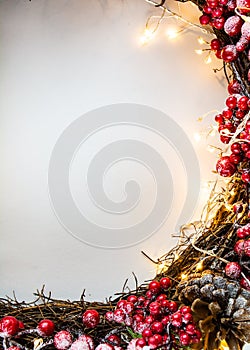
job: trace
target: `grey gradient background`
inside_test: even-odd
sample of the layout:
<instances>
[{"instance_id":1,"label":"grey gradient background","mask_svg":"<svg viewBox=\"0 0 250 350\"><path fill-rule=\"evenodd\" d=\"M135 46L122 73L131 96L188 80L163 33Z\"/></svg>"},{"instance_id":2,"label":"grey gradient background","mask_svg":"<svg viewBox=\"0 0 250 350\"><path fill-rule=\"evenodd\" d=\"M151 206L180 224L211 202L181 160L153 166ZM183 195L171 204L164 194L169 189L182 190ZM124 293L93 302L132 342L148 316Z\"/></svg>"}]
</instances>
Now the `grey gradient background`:
<instances>
[{"instance_id":1,"label":"grey gradient background","mask_svg":"<svg viewBox=\"0 0 250 350\"><path fill-rule=\"evenodd\" d=\"M1 295L11 294L14 289L18 298L31 300L33 291L45 284L48 291L52 290L55 297L77 299L85 287L88 300L101 300L122 288L125 279L129 277L129 286L134 287L132 272L136 274L140 283L154 275L154 265L140 254L142 249L154 259L171 248L177 241L170 236L180 222L183 206L188 194L188 184L195 185L197 173L193 176L185 169L192 166L192 158L183 160L175 135L155 132L162 128L158 122L159 114L168 124L168 118L181 129L194 147L199 163L201 174L201 191L196 205L191 204L183 218L198 218L207 195L202 186L203 182L210 179L215 157L206 151L204 143L196 144L193 134L201 129L197 118L212 109L222 109L225 90L213 72L194 51L197 47L197 34L188 32L176 41L168 41L165 36L164 24L154 42L143 48L138 41L147 18L154 10L142 0L95 0L91 1L73 0L42 0L36 1L0 0L1 59L0 104L1 121L0 228L1 236L0 259ZM125 228L129 231L131 227L144 221L155 206L157 197L157 175L161 186L166 176L166 185L159 194L167 194L165 199L160 197L162 210L168 212L165 222L151 235L152 229L138 233L138 237L127 237L125 243L121 241L122 236L117 236L112 250L113 238L102 236L98 247L96 230L93 245L85 243L71 235L58 219L51 202L48 186L49 166L58 141L71 126L79 120L82 126L86 120L86 129L91 126L89 119L94 112L111 105L120 108L122 103L125 108L136 105L155 111L155 125L145 129L142 116L136 126L133 120L138 116L132 112L123 120L123 124L105 126L106 118L114 120L116 114L103 113L102 128L94 133L79 145L70 164L68 178L71 195L79 211L93 223L107 229ZM111 160L109 151L107 161L96 168L104 167L106 172L95 179L95 168L91 168L92 160L111 149L111 155L115 155L119 147L113 154L112 145L123 143L124 156L117 154L120 161ZM150 149L164 165L160 169L169 169L169 173L154 174L153 162L145 157L145 149ZM145 146L142 152L138 147L137 154L144 157L141 161L131 158L131 147L137 144ZM132 197L126 203L126 183ZM86 183L88 168L94 173L89 177L91 185ZM100 195L95 186L95 182L104 192Z\"/></svg>"}]
</instances>

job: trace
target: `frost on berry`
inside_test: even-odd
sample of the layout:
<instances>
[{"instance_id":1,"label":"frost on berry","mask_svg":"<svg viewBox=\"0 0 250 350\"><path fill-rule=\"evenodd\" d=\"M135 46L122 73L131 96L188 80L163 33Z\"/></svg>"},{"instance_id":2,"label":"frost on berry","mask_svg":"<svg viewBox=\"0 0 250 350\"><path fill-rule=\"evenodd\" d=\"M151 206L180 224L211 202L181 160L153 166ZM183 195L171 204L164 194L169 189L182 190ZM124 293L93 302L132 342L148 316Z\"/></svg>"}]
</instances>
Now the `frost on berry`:
<instances>
[{"instance_id":1,"label":"frost on berry","mask_svg":"<svg viewBox=\"0 0 250 350\"><path fill-rule=\"evenodd\" d=\"M99 344L95 349L96 350L114 350L114 347L112 345L105 343L101 343L103 344Z\"/></svg>"},{"instance_id":2,"label":"frost on berry","mask_svg":"<svg viewBox=\"0 0 250 350\"><path fill-rule=\"evenodd\" d=\"M87 335L81 335L77 340L73 342L70 348L70 350L94 350L94 343L92 337L91 337Z\"/></svg>"},{"instance_id":3,"label":"frost on berry","mask_svg":"<svg viewBox=\"0 0 250 350\"><path fill-rule=\"evenodd\" d=\"M239 34L241 30L242 24L243 26L243 22L242 20L239 16L235 15L236 16L232 16L227 19L224 25L224 31L230 36L235 36Z\"/></svg>"},{"instance_id":4,"label":"frost on berry","mask_svg":"<svg viewBox=\"0 0 250 350\"><path fill-rule=\"evenodd\" d=\"M11 316L4 316L0 321L0 329L2 333L4 333L5 336L12 336L17 334L19 330L19 322L15 317Z\"/></svg>"},{"instance_id":5,"label":"frost on berry","mask_svg":"<svg viewBox=\"0 0 250 350\"><path fill-rule=\"evenodd\" d=\"M54 346L59 350L64 350L69 348L72 343L72 337L70 333L67 331L63 330L55 334L54 339Z\"/></svg>"}]
</instances>

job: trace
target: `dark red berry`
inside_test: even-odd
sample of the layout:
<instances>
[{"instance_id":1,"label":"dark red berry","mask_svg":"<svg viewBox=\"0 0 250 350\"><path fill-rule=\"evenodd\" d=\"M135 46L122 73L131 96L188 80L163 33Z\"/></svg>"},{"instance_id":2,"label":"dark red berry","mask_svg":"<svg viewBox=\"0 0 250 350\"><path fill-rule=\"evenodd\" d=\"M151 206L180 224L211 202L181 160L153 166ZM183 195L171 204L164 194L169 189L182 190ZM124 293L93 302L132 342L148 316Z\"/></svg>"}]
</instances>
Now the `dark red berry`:
<instances>
[{"instance_id":1,"label":"dark red berry","mask_svg":"<svg viewBox=\"0 0 250 350\"><path fill-rule=\"evenodd\" d=\"M171 280L167 277L162 277L160 280L160 284L162 288L166 290L167 289L171 286Z\"/></svg>"},{"instance_id":2,"label":"dark red berry","mask_svg":"<svg viewBox=\"0 0 250 350\"><path fill-rule=\"evenodd\" d=\"M229 156L226 156L222 157L218 160L216 165L216 169L219 174L220 175L224 177L228 177L233 175L235 173L236 169L236 168L235 164L232 163Z\"/></svg>"},{"instance_id":3,"label":"dark red berry","mask_svg":"<svg viewBox=\"0 0 250 350\"><path fill-rule=\"evenodd\" d=\"M44 319L38 323L37 329L40 335L43 336L48 336L52 335L55 329L55 325L54 324L51 320L47 319Z\"/></svg>"}]
</instances>

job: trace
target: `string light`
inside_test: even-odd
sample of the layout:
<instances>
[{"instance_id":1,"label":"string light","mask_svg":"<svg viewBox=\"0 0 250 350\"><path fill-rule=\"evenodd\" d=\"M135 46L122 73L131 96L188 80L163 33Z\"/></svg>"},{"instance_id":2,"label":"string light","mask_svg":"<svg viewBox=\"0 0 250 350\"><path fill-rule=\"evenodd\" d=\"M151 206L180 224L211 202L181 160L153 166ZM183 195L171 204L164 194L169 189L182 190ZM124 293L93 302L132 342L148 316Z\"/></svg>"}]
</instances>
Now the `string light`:
<instances>
[{"instance_id":1,"label":"string light","mask_svg":"<svg viewBox=\"0 0 250 350\"><path fill-rule=\"evenodd\" d=\"M202 271L203 269L203 261L200 261L196 266L196 271Z\"/></svg>"},{"instance_id":2,"label":"string light","mask_svg":"<svg viewBox=\"0 0 250 350\"><path fill-rule=\"evenodd\" d=\"M203 50L201 49L196 49L195 52L196 54L201 55L203 52Z\"/></svg>"},{"instance_id":3,"label":"string light","mask_svg":"<svg viewBox=\"0 0 250 350\"><path fill-rule=\"evenodd\" d=\"M197 143L200 142L201 138L201 134L197 132L194 133L194 138Z\"/></svg>"},{"instance_id":4,"label":"string light","mask_svg":"<svg viewBox=\"0 0 250 350\"><path fill-rule=\"evenodd\" d=\"M202 37L198 37L198 39L197 39L199 44L201 45L206 44L207 44L207 40L206 42Z\"/></svg>"},{"instance_id":5,"label":"string light","mask_svg":"<svg viewBox=\"0 0 250 350\"><path fill-rule=\"evenodd\" d=\"M181 31L182 30L178 30L174 28L168 28L166 32L167 37L170 39L174 39L178 37L180 35Z\"/></svg>"},{"instance_id":6,"label":"string light","mask_svg":"<svg viewBox=\"0 0 250 350\"><path fill-rule=\"evenodd\" d=\"M187 278L189 276L187 274L183 273L181 275L181 280L183 280Z\"/></svg>"},{"instance_id":7,"label":"string light","mask_svg":"<svg viewBox=\"0 0 250 350\"><path fill-rule=\"evenodd\" d=\"M155 35L154 31L146 28L143 34L140 39L141 44L145 45L146 44L153 39Z\"/></svg>"},{"instance_id":8,"label":"string light","mask_svg":"<svg viewBox=\"0 0 250 350\"><path fill-rule=\"evenodd\" d=\"M204 62L206 63L204 64L210 64L212 61L210 53L209 53L207 57L206 57Z\"/></svg>"}]
</instances>

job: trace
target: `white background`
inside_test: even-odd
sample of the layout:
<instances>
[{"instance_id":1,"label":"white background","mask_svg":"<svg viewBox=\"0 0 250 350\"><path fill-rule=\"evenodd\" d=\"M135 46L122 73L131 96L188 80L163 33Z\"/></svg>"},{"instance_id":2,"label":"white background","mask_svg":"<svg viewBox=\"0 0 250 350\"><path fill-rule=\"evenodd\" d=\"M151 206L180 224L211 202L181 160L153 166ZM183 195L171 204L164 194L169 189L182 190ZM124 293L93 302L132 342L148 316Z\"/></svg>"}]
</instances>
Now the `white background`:
<instances>
[{"instance_id":1,"label":"white background","mask_svg":"<svg viewBox=\"0 0 250 350\"><path fill-rule=\"evenodd\" d=\"M212 68L221 67L221 63L204 64L204 56L198 56L193 51L199 47L197 37L202 33L189 31L175 40L168 40L164 31L173 22L164 20L154 41L145 46L140 45L140 40L148 15L161 13L142 0L31 0L0 0L1 57L0 73L1 105L1 171L0 175L1 191L0 203L1 217L0 221L1 241L1 295L11 295L14 289L18 299L32 300L32 293L45 283L47 291L52 291L54 297L78 299L83 289L86 289L86 298L90 300L102 300L122 288L124 281L129 277L129 286L134 287L132 272L136 274L140 283L154 276L156 267L139 252L144 251L155 259L170 249L176 242L171 236L178 218L180 207L185 197L185 174L177 169L174 161L169 161L176 175L176 180L184 189L175 193L174 209L163 227L147 240L130 248L111 250L91 247L73 238L59 223L51 207L48 193L47 178L49 159L56 140L70 123L87 112L101 106L123 102L143 104L161 110L177 122L185 131L193 143L199 158L203 184L212 177L216 156L207 152L205 140L197 143L194 138L194 134L212 122L212 117L206 119L203 124L196 122L198 118L211 110L223 108L226 92L221 73L215 75ZM207 193L202 186L197 208L190 208L194 213L194 219L198 219L202 208L206 201ZM102 141L97 137L94 143L96 148L100 147ZM164 154L165 146L159 141L160 152ZM112 194L112 184L108 183L107 190ZM145 135L149 143L153 135Z\"/></svg>"}]
</instances>

